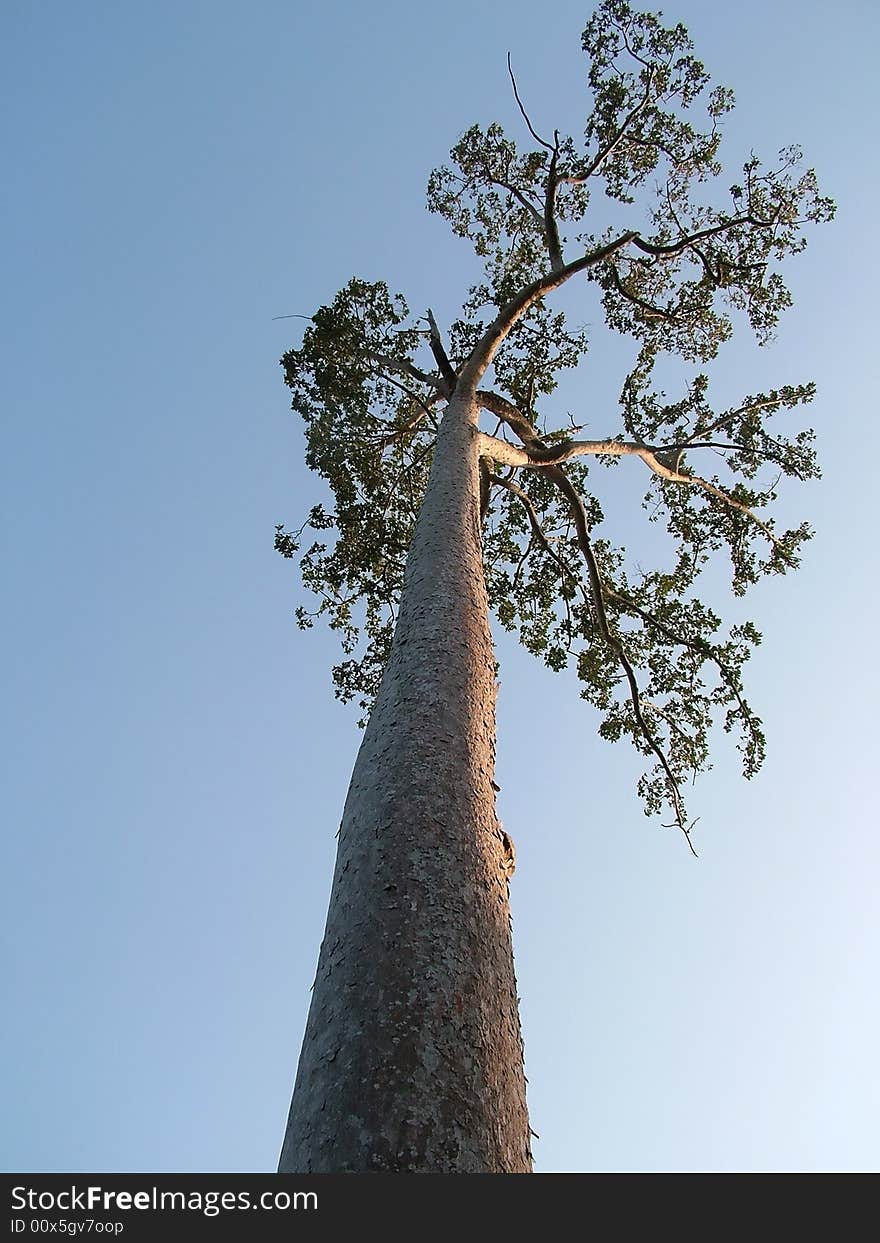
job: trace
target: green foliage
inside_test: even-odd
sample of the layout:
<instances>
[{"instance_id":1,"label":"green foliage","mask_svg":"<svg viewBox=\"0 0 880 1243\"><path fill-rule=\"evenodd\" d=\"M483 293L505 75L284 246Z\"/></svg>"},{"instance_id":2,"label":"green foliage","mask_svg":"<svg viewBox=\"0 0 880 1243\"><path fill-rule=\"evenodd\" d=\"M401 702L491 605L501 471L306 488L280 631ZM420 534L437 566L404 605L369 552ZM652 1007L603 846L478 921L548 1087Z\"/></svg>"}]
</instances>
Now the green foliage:
<instances>
[{"instance_id":1,"label":"green foliage","mask_svg":"<svg viewBox=\"0 0 880 1243\"><path fill-rule=\"evenodd\" d=\"M605 445L550 469L486 466L485 569L490 604L499 622L553 670L574 668L586 699L601 713L600 735L614 741L626 735L653 763L639 785L648 812L668 802L685 830L679 784L708 765L711 725L736 733L746 777L755 774L765 753L761 725L743 695L742 668L761 637L749 622L723 631L720 617L694 594L695 583L714 552L730 558L732 591L740 596L763 575L791 570L810 531L807 523L779 532L767 513L785 476L804 482L818 475L811 430L786 428L790 412L813 399L813 384L786 385L717 412L709 403L709 378L696 373L673 400L654 387L655 362L665 353L695 364L713 359L740 316L764 344L791 300L779 266L806 246L804 227L830 219L834 210L793 146L767 167L750 154L736 183L719 190L721 123L734 104L730 89L713 86L682 25L664 27L658 15L634 12L624 0L604 0L583 32L591 105L583 135L542 137L523 113L532 146L520 149L497 123L469 128L428 183L428 206L471 244L484 266L443 346L383 283L353 280L313 316L300 345L282 358L294 409L304 417L308 465L328 483L333 506L315 505L299 532L276 531L276 548L297 559L316 608L296 614L305 629L321 616L340 634L345 660L333 670L337 696L370 708L389 649L404 565L430 466L433 442L452 381L485 350L489 323L504 323L488 374L494 397L476 399L500 418L493 434L545 455L575 439L578 428L541 426L562 370L578 367L588 348L587 332L550 305L552 290L577 271L594 284L607 328L633 339L637 358L623 384L616 421L609 411ZM663 523L672 541L669 565L633 574L623 549L593 534L605 520L589 474L618 464L620 446L637 459L626 469L650 469L644 505L650 522Z\"/></svg>"},{"instance_id":2,"label":"green foliage","mask_svg":"<svg viewBox=\"0 0 880 1243\"><path fill-rule=\"evenodd\" d=\"M292 406L304 419L308 466L328 481L335 501L332 511L316 505L296 535L276 529L276 548L288 559L299 555L303 583L316 597L315 611L297 610L298 625L308 629L321 616L340 634L344 654L351 656L363 636L366 641L357 659L344 660L332 670L337 694L344 702L357 697L365 709L375 694L390 645L405 560L429 467L436 422L432 408L436 397L416 380L410 386L393 374L383 375L373 357L403 358L418 345L419 331L402 327L409 313L402 297L392 297L382 282L372 284L354 279L336 297L332 305L316 311L299 349L289 351L282 359L286 383L293 393ZM306 531L333 532L332 542L305 542Z\"/></svg>"}]
</instances>

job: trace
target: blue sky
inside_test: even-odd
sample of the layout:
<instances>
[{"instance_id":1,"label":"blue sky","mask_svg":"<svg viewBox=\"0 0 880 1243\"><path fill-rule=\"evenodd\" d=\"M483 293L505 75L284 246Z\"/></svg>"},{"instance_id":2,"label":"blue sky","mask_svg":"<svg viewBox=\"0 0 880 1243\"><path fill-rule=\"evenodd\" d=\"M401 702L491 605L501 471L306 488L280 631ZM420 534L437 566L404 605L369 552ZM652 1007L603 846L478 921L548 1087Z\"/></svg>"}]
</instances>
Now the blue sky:
<instances>
[{"instance_id":1,"label":"blue sky","mask_svg":"<svg viewBox=\"0 0 880 1243\"><path fill-rule=\"evenodd\" d=\"M332 640L294 628L298 582L271 546L275 522L297 522L321 492L306 472L277 362L298 328L274 315L311 312L353 274L386 281L448 321L474 272L468 249L423 209L426 176L470 122L498 119L520 132L504 64L509 49L537 124L580 130L586 108L579 37L589 10L576 4L302 5L287 3L12 3L4 9L1 354L5 568L4 823L5 1097L0 1165L8 1170L272 1170L277 1159L324 919L336 829L357 744L356 714L331 699ZM824 480L790 494L785 512L808 517L819 530L796 577L763 583L746 601L765 636L748 678L771 742L765 772L744 784L726 738L692 796L701 860L643 815L634 794L638 757L602 742L575 685L500 642L499 810L518 847L511 900L538 1170L876 1169L878 1107L876 701L877 312L874 5L744 1L733 7L683 0L665 13L686 22L709 69L738 93L723 152L730 164L799 140L840 211L789 269L795 302L772 346L759 351L747 336L726 349L712 375L720 397L814 378ZM621 348L597 330L588 365L567 397L588 404L596 428L619 385ZM640 539L639 515L624 515L618 538Z\"/></svg>"}]
</instances>

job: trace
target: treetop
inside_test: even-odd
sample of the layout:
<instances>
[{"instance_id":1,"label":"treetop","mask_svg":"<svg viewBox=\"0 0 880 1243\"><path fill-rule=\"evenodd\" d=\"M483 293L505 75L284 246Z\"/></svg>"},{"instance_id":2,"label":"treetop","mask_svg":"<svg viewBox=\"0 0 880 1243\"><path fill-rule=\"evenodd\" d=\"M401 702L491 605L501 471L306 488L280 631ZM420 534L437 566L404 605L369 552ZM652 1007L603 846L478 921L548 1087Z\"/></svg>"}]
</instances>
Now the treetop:
<instances>
[{"instance_id":1,"label":"treetop","mask_svg":"<svg viewBox=\"0 0 880 1243\"><path fill-rule=\"evenodd\" d=\"M712 83L683 25L663 26L660 14L635 12L625 0L603 0L582 34L591 104L581 136L536 127L509 72L524 131L519 145L496 123L468 128L428 182L428 207L471 243L484 268L455 321L441 328L429 308L413 319L405 300L380 281L352 280L309 320L300 344L281 359L294 408L305 420L308 466L328 482L333 504L316 504L298 533L277 528L276 546L287 558L296 556L317 607L297 610L301 627L322 615L341 636L346 659L333 670L337 696L370 707L390 646L405 562L440 420L453 395L477 403L487 420L480 434L484 560L490 602L499 621L554 670L572 665L608 739L626 735L653 763L639 785L648 812L667 804L691 842L680 788L684 778L708 766L712 720L737 733L746 777L758 770L765 749L761 724L744 697L741 669L761 635L749 622L721 631L721 618L692 592L712 553L727 551L733 591L741 595L762 576L795 568L809 525L778 531L770 510L784 476L804 481L819 475L810 429L789 427L789 412L812 400L815 386L801 381L750 394L722 411L710 405L708 376L697 370L673 401L655 388L657 358L670 354L696 366L711 361L742 318L764 345L791 300L780 266L805 247L807 227L832 219L834 208L794 145L766 164L750 153L735 181L725 186L719 157L723 118L735 106L732 90ZM590 334L553 303L553 293L575 277L595 286L606 328L633 341L633 367L623 379L618 408L601 415L601 437L586 441L575 418L553 427L551 398L561 373L583 363ZM668 564L634 572L625 552L603 533L603 510L588 477L628 456L647 472L644 505L651 522L664 522L671 539Z\"/></svg>"}]
</instances>

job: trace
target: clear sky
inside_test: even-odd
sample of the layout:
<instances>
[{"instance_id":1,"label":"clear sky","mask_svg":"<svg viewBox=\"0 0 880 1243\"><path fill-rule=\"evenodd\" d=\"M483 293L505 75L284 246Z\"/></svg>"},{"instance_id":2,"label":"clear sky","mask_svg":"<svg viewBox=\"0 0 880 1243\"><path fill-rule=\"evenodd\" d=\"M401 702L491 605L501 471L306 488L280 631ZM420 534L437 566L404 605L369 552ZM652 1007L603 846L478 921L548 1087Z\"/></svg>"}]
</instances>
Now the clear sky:
<instances>
[{"instance_id":1,"label":"clear sky","mask_svg":"<svg viewBox=\"0 0 880 1243\"><path fill-rule=\"evenodd\" d=\"M448 321L474 272L468 248L423 208L426 177L469 123L498 119L521 132L505 73L508 49L537 124L579 131L586 103L579 37L590 9L568 0L437 5L156 0L149 4L6 1L2 58L4 189L0 205L4 543L4 977L2 1167L8 1170L272 1170L277 1159L323 925L338 821L359 736L355 712L332 701L330 636L296 630L297 578L271 547L275 522L298 523L321 493L301 464L301 441L276 361L299 332L281 313L310 313L353 274L386 281ZM691 793L700 859L642 814L634 793L639 757L601 741L575 683L501 644L499 811L518 848L511 899L538 1170L877 1169L878 1155L877 674L872 655L877 624L877 8L867 1L668 2L666 17L685 20L709 69L738 92L723 153L730 165L799 140L840 211L788 268L796 303L771 347L758 351L746 333L712 371L721 397L815 378L820 395L806 413L819 431L825 479L790 494L785 513L809 518L819 531L796 577L768 580L746 602L766 636L748 678L771 743L764 773L743 783L729 739L718 737L716 768ZM597 326L588 366L567 398L588 407L591 431L611 430L620 354ZM638 542L640 512L608 534Z\"/></svg>"}]
</instances>

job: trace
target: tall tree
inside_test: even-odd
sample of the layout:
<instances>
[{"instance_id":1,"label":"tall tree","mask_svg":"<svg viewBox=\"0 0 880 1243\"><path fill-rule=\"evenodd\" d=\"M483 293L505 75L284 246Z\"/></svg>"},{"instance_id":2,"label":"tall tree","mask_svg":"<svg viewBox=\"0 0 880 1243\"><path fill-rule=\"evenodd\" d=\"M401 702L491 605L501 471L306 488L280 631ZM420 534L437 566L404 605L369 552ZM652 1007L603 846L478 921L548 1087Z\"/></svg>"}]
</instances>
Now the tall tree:
<instances>
[{"instance_id":1,"label":"tall tree","mask_svg":"<svg viewBox=\"0 0 880 1243\"><path fill-rule=\"evenodd\" d=\"M768 167L751 155L735 185L718 191L720 123L734 103L731 90L712 86L685 30L619 0L604 0L582 34L593 104L582 139L535 128L511 79L527 139L523 150L496 124L468 129L429 181L428 202L483 259L485 274L444 333L430 310L418 320L384 283L354 279L311 317L300 344L282 359L295 410L305 419L308 466L330 483L332 507L316 504L298 533L278 528L275 545L285 557L297 557L316 609L297 611L303 629L322 616L341 636L345 657L333 672L338 697L358 701L369 718L345 803L331 900L281 1160L281 1171L527 1172L531 1163L508 899L514 845L496 816L493 772L496 690L489 611L552 669L573 665L606 739L628 737L648 761L639 788L649 813L665 808L693 850L682 783L707 765L712 722L737 732L747 778L759 768L765 747L760 722L744 696L741 669L760 636L751 622L728 628L693 589L712 553L727 549L737 595L764 575L793 569L810 527L779 530L768 512L784 476L805 480L818 475L810 430L786 430L787 412L813 398L813 384L786 384L717 411L709 401L707 375L694 373L673 401L654 388L655 368L664 353L698 365L713 358L740 318L765 342L791 300L778 266L805 246L804 225L831 219L833 207L793 146ZM634 340L634 363L601 439L580 439L578 426L546 426L560 373L581 364L588 337L552 299L571 280L596 286L607 327ZM604 517L588 472L612 468L625 456L646 474L645 507L672 535L669 558L655 569L632 571L622 548L596 533ZM701 463L722 459L723 479Z\"/></svg>"}]
</instances>

